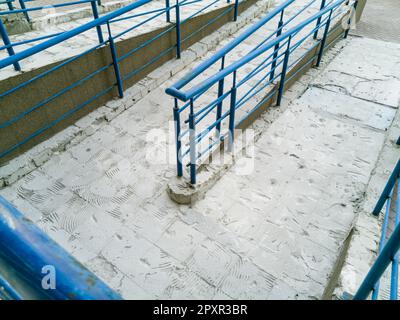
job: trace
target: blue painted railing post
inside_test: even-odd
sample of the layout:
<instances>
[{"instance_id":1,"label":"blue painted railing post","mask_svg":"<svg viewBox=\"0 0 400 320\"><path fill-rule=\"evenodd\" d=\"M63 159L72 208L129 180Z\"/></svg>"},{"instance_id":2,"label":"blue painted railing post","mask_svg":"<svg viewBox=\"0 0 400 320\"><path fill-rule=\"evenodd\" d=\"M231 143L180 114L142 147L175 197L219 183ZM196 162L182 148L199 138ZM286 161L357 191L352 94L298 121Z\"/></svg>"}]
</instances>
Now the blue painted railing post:
<instances>
[{"instance_id":1,"label":"blue painted railing post","mask_svg":"<svg viewBox=\"0 0 400 320\"><path fill-rule=\"evenodd\" d=\"M170 0L165 0L166 8L166 22L169 22L167 23L171 22L170 19Z\"/></svg>"},{"instance_id":2,"label":"blue painted railing post","mask_svg":"<svg viewBox=\"0 0 400 320\"><path fill-rule=\"evenodd\" d=\"M176 149L177 169L177 175L178 177L182 177L183 173L182 159L181 140L180 134L181 134L180 114L179 111L178 102L177 98L174 98L174 107L173 111L174 115L175 135L176 139Z\"/></svg>"},{"instance_id":3,"label":"blue painted railing post","mask_svg":"<svg viewBox=\"0 0 400 320\"><path fill-rule=\"evenodd\" d=\"M392 264L391 277L390 300L397 300L398 298L398 271L399 257L399 253L395 254ZM395 223L395 227L399 226L400 218L400 184L398 179L397 182L397 193L396 206Z\"/></svg>"},{"instance_id":4,"label":"blue painted railing post","mask_svg":"<svg viewBox=\"0 0 400 320\"><path fill-rule=\"evenodd\" d=\"M387 268L390 263L392 262L395 255L398 251L400 247L400 225L398 225L393 232L387 243L380 254L368 273L358 290L354 296L353 300L363 300L367 298L373 288L375 283L379 280Z\"/></svg>"},{"instance_id":5,"label":"blue painted railing post","mask_svg":"<svg viewBox=\"0 0 400 320\"><path fill-rule=\"evenodd\" d=\"M26 10L26 8L24 0L19 0L19 2L21 9ZM24 11L23 13L27 21L30 22L30 19L29 15L27 11Z\"/></svg>"},{"instance_id":6,"label":"blue painted railing post","mask_svg":"<svg viewBox=\"0 0 400 320\"><path fill-rule=\"evenodd\" d=\"M0 20L0 34L2 38L4 45L7 46L7 51L9 55L10 56L16 55L15 54L15 53L10 40L8 36L8 34L4 25L1 19ZM14 69L17 71L21 71L21 66L20 68L19 62L15 62L14 64L13 62Z\"/></svg>"},{"instance_id":7,"label":"blue painted railing post","mask_svg":"<svg viewBox=\"0 0 400 320\"><path fill-rule=\"evenodd\" d=\"M96 1L94 0L91 2L92 11L94 19L98 19L99 17L99 15ZM97 26L96 27L97 33L98 35L99 43L103 43L104 41L101 26L99 25Z\"/></svg>"},{"instance_id":8,"label":"blue painted railing post","mask_svg":"<svg viewBox=\"0 0 400 320\"><path fill-rule=\"evenodd\" d=\"M347 29L345 31L344 38L347 38L348 36L348 34L351 28L352 23L352 19L356 17L356 12L358 4L358 0L356 0L353 5L353 10L350 10L348 22Z\"/></svg>"},{"instance_id":9,"label":"blue painted railing post","mask_svg":"<svg viewBox=\"0 0 400 320\"><path fill-rule=\"evenodd\" d=\"M280 45L281 44L277 43L274 48L274 52L273 59L271 64L271 68L270 81L272 81L273 80L275 75L276 61L277 58ZM283 20L284 14L284 10L282 10L278 24L277 33L276 32L276 37L278 37L280 36L282 32Z\"/></svg>"},{"instance_id":10,"label":"blue painted railing post","mask_svg":"<svg viewBox=\"0 0 400 320\"><path fill-rule=\"evenodd\" d=\"M321 23L321 18L320 16L317 20L316 27L317 29L314 34L313 38L316 39L317 39L318 35L319 28ZM326 1L327 0L321 0L321 4L320 9L321 10L325 7Z\"/></svg>"},{"instance_id":11,"label":"blue painted railing post","mask_svg":"<svg viewBox=\"0 0 400 320\"><path fill-rule=\"evenodd\" d=\"M400 176L400 161L399 159L386 185L375 207L373 211L373 215L378 216L386 201L390 195L396 181Z\"/></svg>"},{"instance_id":12,"label":"blue painted railing post","mask_svg":"<svg viewBox=\"0 0 400 320\"><path fill-rule=\"evenodd\" d=\"M384 247L386 242L386 238L388 227L390 213L392 196L392 191L386 201L386 212L384 218L384 220L382 226L382 231L379 246L379 254L381 253ZM374 286L372 296L372 300L376 300L378 299L380 283L381 282L377 281Z\"/></svg>"},{"instance_id":13,"label":"blue painted railing post","mask_svg":"<svg viewBox=\"0 0 400 320\"><path fill-rule=\"evenodd\" d=\"M233 83L231 91L230 107L229 118L229 140L228 151L233 153L234 149L234 142L235 136L234 138L235 120L236 100L236 95L237 91L236 84L236 70L233 74Z\"/></svg>"},{"instance_id":14,"label":"blue painted railing post","mask_svg":"<svg viewBox=\"0 0 400 320\"><path fill-rule=\"evenodd\" d=\"M216 121L219 121L222 115L223 100L222 100L218 103L216 111ZM222 78L218 83L218 98L219 98L223 95L224 87L224 78ZM220 136L220 134L221 122L217 122L216 129L217 135ZM220 70L222 70L224 69L225 59L225 54L221 59L221 66Z\"/></svg>"},{"instance_id":15,"label":"blue painted railing post","mask_svg":"<svg viewBox=\"0 0 400 320\"><path fill-rule=\"evenodd\" d=\"M7 3L8 8L10 11L14 10L14 8L12 2L14 0L8 0Z\"/></svg>"},{"instance_id":16,"label":"blue painted railing post","mask_svg":"<svg viewBox=\"0 0 400 320\"><path fill-rule=\"evenodd\" d=\"M115 43L111 33L110 25L107 21L107 26L109 35L109 39L110 47L113 63L114 70L116 78L118 91L119 97L122 98L123 96L123 87L122 78L120 72L117 55Z\"/></svg>"},{"instance_id":17,"label":"blue painted railing post","mask_svg":"<svg viewBox=\"0 0 400 320\"><path fill-rule=\"evenodd\" d=\"M191 99L190 102L189 126L190 154L190 183L192 184L196 184L196 153L196 142L195 123L194 108L193 99Z\"/></svg>"},{"instance_id":18,"label":"blue painted railing post","mask_svg":"<svg viewBox=\"0 0 400 320\"><path fill-rule=\"evenodd\" d=\"M0 299L2 295L1 293L4 292L8 295L7 299L19 300L23 300L23 298L17 290L4 278L3 278L0 273ZM4 290L1 289L3 288Z\"/></svg>"},{"instance_id":19,"label":"blue painted railing post","mask_svg":"<svg viewBox=\"0 0 400 320\"><path fill-rule=\"evenodd\" d=\"M176 4L175 8L176 14L176 52L177 59L180 59L181 55L181 30L180 13L180 9L179 0L176 0Z\"/></svg>"},{"instance_id":20,"label":"blue painted railing post","mask_svg":"<svg viewBox=\"0 0 400 320\"><path fill-rule=\"evenodd\" d=\"M238 15L238 11L239 1L237 0L235 0L234 7L234 21L237 21Z\"/></svg>"},{"instance_id":21,"label":"blue painted railing post","mask_svg":"<svg viewBox=\"0 0 400 320\"><path fill-rule=\"evenodd\" d=\"M329 14L328 20L327 20L325 28L323 37L321 41L319 51L317 60L316 67L319 67L322 59L323 54L325 47L326 42L329 30L332 14L333 11L331 10Z\"/></svg>"},{"instance_id":22,"label":"blue painted railing post","mask_svg":"<svg viewBox=\"0 0 400 320\"><path fill-rule=\"evenodd\" d=\"M290 53L290 49L291 41L292 36L289 36L288 41L287 48L285 54L284 59L279 86L277 101L277 106L280 106L281 104L282 99L284 90L286 76L288 65Z\"/></svg>"}]
</instances>

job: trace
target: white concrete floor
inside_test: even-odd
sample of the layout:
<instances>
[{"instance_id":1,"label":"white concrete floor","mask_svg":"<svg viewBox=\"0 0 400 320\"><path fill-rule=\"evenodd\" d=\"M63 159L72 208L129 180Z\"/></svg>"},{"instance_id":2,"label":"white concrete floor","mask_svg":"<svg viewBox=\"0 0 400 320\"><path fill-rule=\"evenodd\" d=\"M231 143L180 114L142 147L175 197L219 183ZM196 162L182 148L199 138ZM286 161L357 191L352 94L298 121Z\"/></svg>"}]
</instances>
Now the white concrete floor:
<instances>
[{"instance_id":1,"label":"white concrete floor","mask_svg":"<svg viewBox=\"0 0 400 320\"><path fill-rule=\"evenodd\" d=\"M273 108L256 123L255 129L263 132L255 144L254 170L248 175L238 175L235 167L222 177L203 199L191 207L174 204L165 192L166 183L175 173L174 163L156 164L146 154L152 146L145 136L153 129L167 130L172 116L172 101L165 96L163 90L187 71L179 73L79 144L54 156L40 168L0 192L78 259L126 298L158 298L263 299L286 298L314 299L321 298L344 240L352 226L357 202L364 192L383 145L387 129L392 126L400 97L399 84L400 46L373 40L352 38L338 45L330 54L334 60L321 70L311 70L285 97L285 104L279 109Z\"/></svg>"}]
</instances>

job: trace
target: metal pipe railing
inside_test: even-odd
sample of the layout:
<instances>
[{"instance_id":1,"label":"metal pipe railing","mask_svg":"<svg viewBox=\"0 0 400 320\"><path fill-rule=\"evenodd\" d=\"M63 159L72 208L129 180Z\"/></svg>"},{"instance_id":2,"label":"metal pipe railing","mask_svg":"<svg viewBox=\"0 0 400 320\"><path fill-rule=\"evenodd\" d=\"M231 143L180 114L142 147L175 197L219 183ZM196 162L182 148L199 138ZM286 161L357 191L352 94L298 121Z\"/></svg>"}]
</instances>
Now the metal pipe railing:
<instances>
[{"instance_id":1,"label":"metal pipe railing","mask_svg":"<svg viewBox=\"0 0 400 320\"><path fill-rule=\"evenodd\" d=\"M325 7L321 11L292 28L273 40L257 49L239 60L226 67L222 70L186 91L181 90L182 87L206 69L208 67L203 67L203 64L196 68L186 76L172 86L166 89L166 93L183 101L187 101L192 98L204 92L213 85L238 69L247 64L265 52L269 50L277 44L288 38L293 34L297 33L302 29L324 15L345 2L345 0L339 0L331 5ZM226 52L218 52L218 56L204 63L204 66L209 65L213 61L213 63L228 52L225 48ZM251 35L254 31L252 27L249 31ZM238 44L235 39L233 48ZM243 39L239 41L240 43Z\"/></svg>"},{"instance_id":2,"label":"metal pipe railing","mask_svg":"<svg viewBox=\"0 0 400 320\"><path fill-rule=\"evenodd\" d=\"M114 299L121 300L121 296L111 289L95 275L87 269L29 220L7 200L0 196L0 253L3 258L29 282L31 286L44 295L53 299L66 299L103 300ZM54 287L50 288L45 288L42 284L43 276L43 268L49 266L54 270ZM23 298L9 286L8 291L14 293L14 298ZM4 281L0 285L7 285Z\"/></svg>"},{"instance_id":3,"label":"metal pipe railing","mask_svg":"<svg viewBox=\"0 0 400 320\"><path fill-rule=\"evenodd\" d=\"M185 32L186 38L177 37L176 42L155 56L150 58L135 69L124 70L119 67L124 60L163 37L169 38L169 34L176 30L178 35L187 22L189 18L204 12L204 8L210 8L208 2L202 7L197 9L184 19L177 19L176 23L171 23L154 36L120 55L115 41L128 33L138 29L150 21L163 17L169 10L180 11L193 3L203 2L203 0L196 0L192 1L182 0L168 8L161 8L148 10L130 15L130 11L150 2L150 0L141 0L85 24L72 30L58 34L52 38L42 37L45 41L32 47L0 61L0 69L18 63L24 59L70 39L94 28L98 30L103 24L107 25L108 35L106 39L81 53L59 63L23 82L5 91L0 93L0 99L10 96L39 80L44 78L85 56L104 46L109 45L112 63L102 65L96 70L92 71L72 83L68 83L64 88L58 89L54 92L46 91L44 96L34 103L26 102L26 106L23 111L0 124L0 130L4 129L54 101L103 73L109 68L113 68L115 80L109 87L99 90L90 98L73 106L64 114L49 121L42 127L17 140L15 143L0 150L0 158L8 155L78 111L108 94L112 94L115 87L119 97L123 97L124 83L170 53L176 50L176 57L180 58L181 45L192 35L215 22L223 16L234 10L234 4L226 5L225 0L220 0L226 8L205 22L204 25L190 32ZM124 27L123 31L111 33L111 26L119 21L142 17L146 16L138 22L136 20L132 27ZM11 45L2 48L12 49ZM26 43L29 41L23 41L19 43ZM216 0L211 0L212 4Z\"/></svg>"},{"instance_id":4,"label":"metal pipe railing","mask_svg":"<svg viewBox=\"0 0 400 320\"><path fill-rule=\"evenodd\" d=\"M387 183L375 209L379 214L383 206L381 205L382 199L386 205L385 215L383 221L379 247L378 256L353 298L355 300L363 300L368 298L372 292L371 299L376 300L379 298L380 280L383 275L391 263L390 294L390 300L397 300L398 296L398 267L399 259L398 252L400 248L400 170L400 161L399 159ZM388 233L390 217L393 207L395 207L394 226L394 230L388 239ZM394 203L392 196L394 193L396 182L397 184L397 198Z\"/></svg>"},{"instance_id":5,"label":"metal pipe railing","mask_svg":"<svg viewBox=\"0 0 400 320\"><path fill-rule=\"evenodd\" d=\"M228 137L228 151L233 151L234 129L252 115L266 101L276 97L276 104L280 106L287 81L287 76L292 67L312 51L316 51L305 64L306 66L315 61L316 68L320 65L329 34L342 25L338 24L331 28L331 22L339 20L348 10L340 10L347 0L327 1L321 0L316 13L293 26L289 24L308 8L317 1L312 0L303 7L284 20L284 14L294 1L286 1L240 35L210 58L196 67L173 85L166 89L166 93L174 97L174 118L176 123L177 169L178 176L183 176L183 159L190 154L190 159L186 166L191 167L189 171L191 184L196 184L197 164L199 159L215 150L217 145L223 142ZM229 66L225 66L226 56L241 43L274 18L278 18L277 28L243 57L233 62ZM272 92L251 110L246 110L246 115L237 122L235 114L238 109L270 85L273 87ZM210 95L208 91L217 85L217 98L198 111L195 110L194 103L204 94ZM221 59L221 66L218 71L185 90L185 87L207 70ZM311 39L314 44L299 58L295 62L290 63L292 53L300 47L307 39ZM200 130L198 124L210 114L215 109L215 120ZM225 92L225 80L232 75L232 88ZM295 39L307 26L312 26L311 30L299 40ZM196 146L207 138L210 142L208 146L203 150ZM247 66L251 66L246 69L244 78L239 81L237 77L238 72ZM323 37L319 40L314 40L315 32L323 28ZM223 103L229 96L229 110L223 113ZM221 134L221 127L224 122L228 122L228 132ZM189 112L187 120L181 121L180 117L183 112ZM189 124L188 130L182 130L181 124ZM178 108L178 100L184 101L183 107ZM190 146L184 151L180 150L182 146ZM247 91L242 97L238 95L243 91ZM215 136L210 135L210 131L215 131ZM251 72L247 70L257 64ZM293 75L288 76L290 81L297 72ZM238 90L246 84L247 88ZM181 140L189 138L186 143ZM337 37L329 40L335 41ZM249 83L252 78L256 80ZM316 20L318 25L313 25ZM288 30L283 29L288 26Z\"/></svg>"},{"instance_id":6,"label":"metal pipe railing","mask_svg":"<svg viewBox=\"0 0 400 320\"><path fill-rule=\"evenodd\" d=\"M65 41L96 27L100 27L102 25L107 23L107 21L111 20L126 13L135 9L147 3L151 2L151 0L139 0L122 8L116 10L99 18L84 24L78 27L56 36L55 37L45 41L25 50L7 58L0 60L0 69L18 62L26 58L44 50Z\"/></svg>"}]
</instances>

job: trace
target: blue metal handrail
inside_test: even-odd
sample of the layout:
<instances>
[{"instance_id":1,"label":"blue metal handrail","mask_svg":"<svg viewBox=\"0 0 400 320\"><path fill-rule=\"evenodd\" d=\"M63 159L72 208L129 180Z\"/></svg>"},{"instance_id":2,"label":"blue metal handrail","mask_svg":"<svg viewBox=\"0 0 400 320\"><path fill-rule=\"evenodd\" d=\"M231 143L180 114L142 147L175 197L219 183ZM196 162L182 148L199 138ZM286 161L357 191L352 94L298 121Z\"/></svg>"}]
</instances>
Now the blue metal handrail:
<instances>
[{"instance_id":1,"label":"blue metal handrail","mask_svg":"<svg viewBox=\"0 0 400 320\"><path fill-rule=\"evenodd\" d=\"M371 300L378 300L380 285L380 279L391 264L390 300L398 300L398 269L399 259L398 252L400 248L400 227L399 223L400 219L400 161L399 159L374 210L373 214L376 215L380 213L385 203L386 203L386 207L385 214L382 226L382 230L379 248L378 256L376 260L357 291L354 297L354 300L366 300L372 291ZM390 214L394 206L395 210L394 225L395 228L387 241L388 234ZM394 192L396 183L397 183L397 198L396 202L392 201L392 196ZM384 203L382 206L382 198Z\"/></svg>"},{"instance_id":2,"label":"blue metal handrail","mask_svg":"<svg viewBox=\"0 0 400 320\"><path fill-rule=\"evenodd\" d=\"M116 19L112 21L108 20L111 24L118 21L131 19L137 17L159 12L166 15L166 21L170 23L170 11L175 10L177 19L176 23L177 27L177 32L180 33L180 26L186 21L192 17L200 13L212 5L222 0L215 0L209 5L192 14L189 18L184 19L183 21L179 21L179 16L180 8L197 2L201 2L203 0L187 1L189 0L177 1L176 4L171 6L169 0L167 0L166 3L165 8L147 11L142 13ZM18 46L51 38L55 38L64 33L55 33L22 41L15 42L11 42L5 27L0 19L0 35L4 41L4 46L0 46L0 50L7 49L9 55L11 56L15 55L14 48ZM95 21L99 18L99 14L97 6L99 0L80 0L72 2L68 2L51 6L45 6L29 8L15 9L11 11L0 11L0 15L23 13L27 15L29 11L36 11L51 7L62 7L86 3L90 3L92 8L93 17ZM100 45L104 42L101 26L107 22L102 22L88 28L90 29L94 27L97 29L97 32ZM234 11L234 19L236 22L238 11L237 9L240 2L239 0L235 0L233 9ZM180 50L181 52L180 44L188 39L183 39L181 42L178 37L178 59L180 56ZM15 70L20 71L21 69L17 60L14 64ZM127 5L125 8L131 7L126 12L133 10L136 6ZM124 13L119 9L114 12L119 12L118 16ZM138 1L133 4L139 3ZM150 0L145 3L152 1Z\"/></svg>"},{"instance_id":3,"label":"blue metal handrail","mask_svg":"<svg viewBox=\"0 0 400 320\"><path fill-rule=\"evenodd\" d=\"M29 14L29 12L38 11L50 8L56 8L65 7L82 4L92 2L92 0L81 0L66 2L50 5L41 6L33 7L26 7L26 2L32 2L37 0L18 0L20 7L19 9L18 9L11 5L11 8L9 5L9 10L6 10L0 11L0 15L10 15L14 14L23 13L28 22L32 21L31 20ZM13 0L12 1L8 1L0 2L1 3L9 3L16 2ZM101 4L96 0L95 0L97 4Z\"/></svg>"},{"instance_id":4,"label":"blue metal handrail","mask_svg":"<svg viewBox=\"0 0 400 320\"><path fill-rule=\"evenodd\" d=\"M32 288L43 295L52 299L61 299L106 300L113 299L122 300L121 296L109 287L95 275L87 269L29 220L7 200L0 196L0 255L16 270L28 281ZM42 272L45 266L51 266L54 271L54 288L47 288L43 287L42 282L44 275ZM23 297L7 280L0 276L0 286L5 288L10 297L14 299L22 299Z\"/></svg>"},{"instance_id":5,"label":"blue metal handrail","mask_svg":"<svg viewBox=\"0 0 400 320\"><path fill-rule=\"evenodd\" d=\"M93 17L95 19L99 18L98 6L99 2L98 0L80 0L67 2L46 6L40 6L28 8L26 7L25 2L30 2L36 0L18 0L21 8L17 9L13 7L9 7L9 11L0 11L0 17L6 15L11 15L16 14L23 13L27 21L31 22L29 12L33 12L50 8L57 8L83 4L90 3L92 11ZM15 43L11 43L5 27L3 23L0 18L0 34L3 40L5 46L1 47L0 46L0 50L7 49L9 55L13 55L14 53L13 47L24 44L39 41L45 38L39 37L33 38L28 41L24 41ZM102 27L98 26L97 30L99 42L102 43L103 39L101 28ZM21 71L18 63L14 64L16 71ZM55 33L53 34L47 35L47 37L57 36L60 33Z\"/></svg>"},{"instance_id":6,"label":"blue metal handrail","mask_svg":"<svg viewBox=\"0 0 400 320\"><path fill-rule=\"evenodd\" d=\"M180 11L194 2L189 0L183 0L166 8L136 13L128 17L124 16L152 0L139 0L122 8L68 31L46 40L30 48L0 60L0 69L13 65L18 66L23 59L34 55L94 28L98 28L105 25L107 28L108 38L102 42L73 57L61 62L4 92L0 93L0 100L64 67L70 63L102 47L109 46L112 59L111 63L107 64L85 76L79 80L52 94L47 93L40 102L27 107L24 111L0 124L0 130L5 128L18 121L68 92L73 90L107 69L113 68L115 76L115 83L104 89L99 91L89 99L80 103L60 117L52 121L6 149L0 151L0 159L17 149L65 119L111 91L116 87L120 98L124 94L124 82L136 75L168 54L175 51L177 58L180 58L182 44L187 42L189 36L195 34L216 21L221 17L235 11L235 7L239 5L239 0L227 5L218 15L205 22L203 26L195 30L190 30L186 39L181 39L180 34L188 18L180 20ZM122 36L139 28L150 21L167 14L170 10L174 10L177 18L175 23L170 23L161 31L157 35L133 48L122 55L118 56L115 42ZM119 64L128 57L149 45L161 37L174 31L176 29L176 42L149 61L134 70L129 70L128 74L122 74ZM118 33L112 33L112 26L120 19L133 18L135 17L144 17L142 21ZM204 11L202 7L194 12L191 17ZM225 4L227 0L219 0ZM216 0L211 0L213 4ZM208 7L207 2L204 7ZM12 50L12 46L7 49Z\"/></svg>"},{"instance_id":7,"label":"blue metal handrail","mask_svg":"<svg viewBox=\"0 0 400 320\"><path fill-rule=\"evenodd\" d=\"M331 22L348 14L350 9L348 0L328 1L322 1L315 14L292 27L287 26L293 21L293 17L283 22L284 12L294 1L285 2L243 33L243 34L219 51L209 59L190 72L172 86L166 89L166 93L174 97L174 118L176 130L176 144L177 176L183 176L183 158L189 156L189 161L186 165L190 170L190 182L195 185L198 163L201 158L205 158L223 142L228 138L228 150L233 149L234 135L234 130L250 116L264 103L277 95L276 102L280 105L286 81L294 77L300 70L286 79L287 72L300 60L304 58L307 54L318 47L318 53L308 60L305 65L309 65L316 59L316 66L320 65L328 34L342 26L338 25L330 29ZM225 66L225 57L230 51L264 25L271 21L274 17L279 17L277 29L269 35L246 55L228 66ZM253 97L264 90L269 85L274 85L274 81L279 79L278 86L249 112L246 116L239 120L235 119L236 111ZM215 84L218 88L217 99L195 112L195 102ZM238 70L270 51L274 51L249 73L246 71L244 78L239 81L237 77ZM211 76L187 89L183 89L218 61L221 61L221 68ZM291 64L289 58L292 52L299 48L308 39L313 39L314 45L304 54ZM256 76L260 76L263 72L267 73L254 85L250 83L251 88L243 97L239 98L237 89ZM196 125L214 111L216 115L215 121L208 124L200 133L196 133ZM212 142L202 151L197 151L195 146L202 141L206 141L207 136ZM312 24L312 29L302 38L295 43L294 38L303 30ZM232 87L228 90L224 90L224 82L228 76L232 76ZM181 113L189 113L183 124L188 126L187 130L182 130ZM228 100L229 110L222 112L224 100ZM323 35L320 40L315 41L319 29L323 29ZM228 129L223 135L220 129L224 121ZM184 152L181 148L184 144L190 145ZM317 1L311 1L305 6L308 7ZM351 6L356 7L358 1L354 1ZM183 106L179 106L178 100L183 101ZM211 137L211 131L215 131L215 137ZM181 142L188 137L187 143ZM285 31L284 27L291 27ZM279 67L281 71L277 73ZM299 16L298 12L295 17Z\"/></svg>"}]
</instances>

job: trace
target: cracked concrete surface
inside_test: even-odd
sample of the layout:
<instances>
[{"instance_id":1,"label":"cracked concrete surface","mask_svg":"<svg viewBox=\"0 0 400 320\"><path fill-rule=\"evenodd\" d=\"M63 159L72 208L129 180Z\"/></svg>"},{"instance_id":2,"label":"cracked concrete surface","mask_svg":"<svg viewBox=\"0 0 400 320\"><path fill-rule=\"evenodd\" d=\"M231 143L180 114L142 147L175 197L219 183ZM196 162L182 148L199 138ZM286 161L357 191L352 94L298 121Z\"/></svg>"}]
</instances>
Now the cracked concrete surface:
<instances>
[{"instance_id":1,"label":"cracked concrete surface","mask_svg":"<svg viewBox=\"0 0 400 320\"><path fill-rule=\"evenodd\" d=\"M400 56L399 45L384 43L380 41L351 38L345 47L340 43L332 50L331 61L318 70L312 69L286 94L282 108L273 108L254 124L254 129L259 133L255 145L254 171L249 175L237 175L234 167L221 178L202 200L190 207L173 203L165 192L166 183L175 173L174 164L152 164L146 157L146 133L153 128L167 128L166 114L171 118L170 109L166 112L164 88L182 75L177 75L75 146L52 156L50 160L20 180L0 191L4 196L91 270L127 299L240 299L317 299L322 297L343 243L352 228L360 201L369 185L370 179L388 135L400 135L398 124L392 124L398 113L394 102L399 90L382 91L381 79L398 80ZM372 69L368 63L376 51L379 57ZM364 88L356 80L363 78Z\"/></svg>"}]
</instances>

